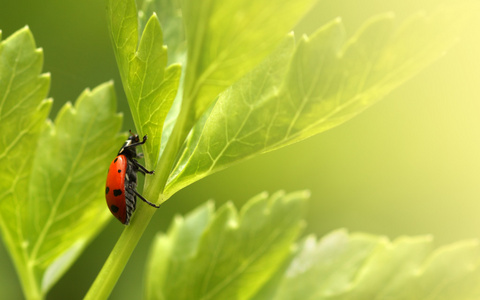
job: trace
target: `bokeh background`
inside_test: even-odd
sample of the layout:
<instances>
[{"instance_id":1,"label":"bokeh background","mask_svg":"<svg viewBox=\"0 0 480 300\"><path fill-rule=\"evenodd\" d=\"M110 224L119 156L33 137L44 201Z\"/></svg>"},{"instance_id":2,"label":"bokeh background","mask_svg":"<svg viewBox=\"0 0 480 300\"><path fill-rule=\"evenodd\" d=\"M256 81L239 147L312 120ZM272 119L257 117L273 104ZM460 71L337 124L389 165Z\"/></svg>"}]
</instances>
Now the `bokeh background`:
<instances>
[{"instance_id":1,"label":"bokeh background","mask_svg":"<svg viewBox=\"0 0 480 300\"><path fill-rule=\"evenodd\" d=\"M432 234L440 245L468 238L480 238L480 22L478 16L463 35L459 43L443 58L392 93L382 101L346 124L297 144L255 158L208 177L179 192L159 209L133 255L110 299L139 299L143 290L144 265L152 237L159 231L165 230L175 214L185 213L208 199L215 199L217 206L231 199L239 207L250 197L263 191L310 189L312 193L306 232L322 235L338 227L384 235L393 238L403 235ZM50 95L55 101L49 118L54 118L59 108L67 101L74 101L83 89L114 79L118 96L118 110L124 112L124 131L134 127L121 84L107 32L104 1L0 0L0 25L4 39L27 24L33 32L38 46L44 48L45 58L44 71L53 74ZM455 1L437 0L322 0L297 28L297 32L309 33L320 25L338 16L342 17L348 33L352 34L369 16L393 10L400 20L419 9L429 11L442 3L451 3ZM112 217L111 221L68 272L48 294L49 299L82 299L124 227ZM22 299L21 287L4 246L0 243L0 294L3 299Z\"/></svg>"}]
</instances>

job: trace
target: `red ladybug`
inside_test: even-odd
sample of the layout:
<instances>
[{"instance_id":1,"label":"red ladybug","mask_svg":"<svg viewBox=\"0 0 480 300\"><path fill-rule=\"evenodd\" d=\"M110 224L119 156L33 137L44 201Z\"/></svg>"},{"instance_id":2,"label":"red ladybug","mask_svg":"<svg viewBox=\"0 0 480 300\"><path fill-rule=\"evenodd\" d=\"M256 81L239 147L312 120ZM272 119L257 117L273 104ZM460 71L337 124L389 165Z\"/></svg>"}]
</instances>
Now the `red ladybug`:
<instances>
[{"instance_id":1,"label":"red ladybug","mask_svg":"<svg viewBox=\"0 0 480 300\"><path fill-rule=\"evenodd\" d=\"M106 186L106 202L112 214L123 224L128 225L132 214L135 210L136 206L136 198L137 196L145 202L150 205L157 208L159 207L147 200L136 191L137 181L137 171L146 174L153 174L155 171L149 171L135 160L135 158L141 158L142 154L137 154L136 147L145 143L147 139L146 134L143 138L143 141L139 142L139 136L130 132L130 136L120 149L117 156L110 165L107 177Z\"/></svg>"}]
</instances>

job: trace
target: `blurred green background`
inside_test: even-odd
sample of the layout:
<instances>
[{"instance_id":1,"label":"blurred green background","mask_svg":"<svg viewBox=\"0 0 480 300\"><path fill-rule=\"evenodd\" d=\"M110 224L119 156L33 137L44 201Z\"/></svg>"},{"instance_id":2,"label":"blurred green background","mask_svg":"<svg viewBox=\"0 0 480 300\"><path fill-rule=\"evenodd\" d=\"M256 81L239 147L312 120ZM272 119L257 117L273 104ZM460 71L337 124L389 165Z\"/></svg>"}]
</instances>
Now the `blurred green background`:
<instances>
[{"instance_id":1,"label":"blurred green background","mask_svg":"<svg viewBox=\"0 0 480 300\"><path fill-rule=\"evenodd\" d=\"M111 299L138 299L141 295L145 260L151 240L157 231L166 229L175 214L187 212L207 199L215 199L217 206L231 199L239 207L250 197L263 191L311 189L312 197L307 217L308 225L306 232L313 232L320 236L333 229L344 227L352 231L364 231L394 238L403 235L434 234L438 245L466 238L480 238L480 37L480 18L476 18L459 43L443 58L361 115L341 126L303 142L258 157L206 178L181 191L163 205L156 215L133 255L112 295ZM54 118L59 108L67 101L73 101L85 87L93 87L111 79L115 80L119 103L118 110L124 113L124 130L134 129L120 81L108 35L105 17L105 2L96 0L72 1L0 0L0 25L4 39L27 24L33 32L38 46L43 48L45 53L44 71L52 74L51 96L55 101L50 117ZM400 19L421 9L428 11L442 3L454 1L422 0L387 1L383 0L322 0L297 28L297 32L309 33L320 25L340 15L350 35L370 16L387 11L394 11ZM48 295L48 299L81 299L94 279L124 227L112 217L112 221ZM21 290L12 264L2 243L0 247L0 294L3 299L23 299Z\"/></svg>"}]
</instances>

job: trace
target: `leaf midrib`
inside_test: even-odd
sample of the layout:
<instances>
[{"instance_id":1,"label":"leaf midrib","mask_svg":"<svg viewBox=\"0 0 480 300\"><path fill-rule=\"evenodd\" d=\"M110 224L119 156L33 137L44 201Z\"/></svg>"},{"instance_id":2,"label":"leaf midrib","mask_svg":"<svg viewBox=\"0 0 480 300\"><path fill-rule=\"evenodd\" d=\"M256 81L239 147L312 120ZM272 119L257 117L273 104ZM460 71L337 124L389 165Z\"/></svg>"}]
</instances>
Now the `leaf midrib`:
<instances>
[{"instance_id":1,"label":"leaf midrib","mask_svg":"<svg viewBox=\"0 0 480 300\"><path fill-rule=\"evenodd\" d=\"M4 96L0 104L0 116L2 115L3 107L8 96L10 92L14 79L16 76L17 68L19 60L20 59L18 59L21 53L22 52L18 51L14 61L15 61L14 65L12 69L10 79L8 83L7 88L5 92ZM6 46L4 45L6 44L2 43L1 44L3 49Z\"/></svg>"}]
</instances>

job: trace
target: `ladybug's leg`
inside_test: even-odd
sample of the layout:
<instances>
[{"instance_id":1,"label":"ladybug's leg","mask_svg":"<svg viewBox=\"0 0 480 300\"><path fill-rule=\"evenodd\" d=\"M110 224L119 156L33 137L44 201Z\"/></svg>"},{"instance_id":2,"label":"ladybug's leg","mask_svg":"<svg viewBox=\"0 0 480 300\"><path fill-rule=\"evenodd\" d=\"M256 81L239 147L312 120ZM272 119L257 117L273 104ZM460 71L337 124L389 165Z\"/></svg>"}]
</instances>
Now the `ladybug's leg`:
<instances>
[{"instance_id":1,"label":"ladybug's leg","mask_svg":"<svg viewBox=\"0 0 480 300\"><path fill-rule=\"evenodd\" d=\"M132 191L142 200L146 203L153 207L158 208L161 206L158 206L152 203L147 200L142 196L135 190Z\"/></svg>"},{"instance_id":2,"label":"ladybug's leg","mask_svg":"<svg viewBox=\"0 0 480 300\"><path fill-rule=\"evenodd\" d=\"M133 159L131 160L134 165L138 168L138 172L139 171L145 175L146 174L154 174L154 170L150 171L149 171L142 165L135 160Z\"/></svg>"},{"instance_id":3,"label":"ladybug's leg","mask_svg":"<svg viewBox=\"0 0 480 300\"><path fill-rule=\"evenodd\" d=\"M133 143L129 145L124 147L124 149L134 147L141 145L145 143L147 139L147 135L146 134L143 138L143 140L141 142Z\"/></svg>"}]
</instances>

